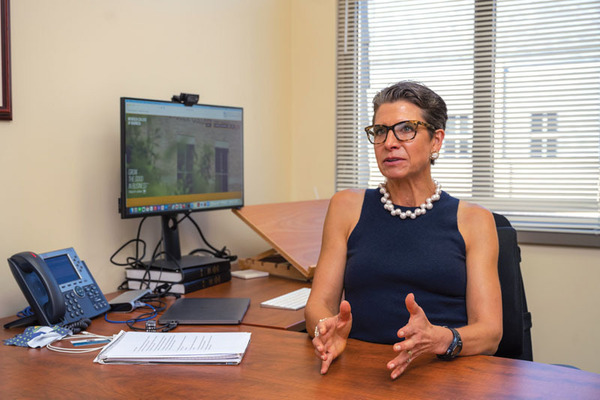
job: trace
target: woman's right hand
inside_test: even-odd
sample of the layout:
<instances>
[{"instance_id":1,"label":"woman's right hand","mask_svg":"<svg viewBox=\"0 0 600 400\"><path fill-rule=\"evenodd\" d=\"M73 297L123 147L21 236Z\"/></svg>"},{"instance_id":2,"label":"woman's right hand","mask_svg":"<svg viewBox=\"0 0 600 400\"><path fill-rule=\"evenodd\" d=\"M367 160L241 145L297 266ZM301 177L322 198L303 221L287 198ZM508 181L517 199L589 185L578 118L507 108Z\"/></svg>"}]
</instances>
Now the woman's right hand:
<instances>
[{"instance_id":1,"label":"woman's right hand","mask_svg":"<svg viewBox=\"0 0 600 400\"><path fill-rule=\"evenodd\" d=\"M323 319L317 325L315 329L315 336L312 342L315 348L315 353L322 361L320 374L326 374L332 362L344 351L350 331L352 323L352 317L350 304L344 300L340 303L340 312L335 316Z\"/></svg>"}]
</instances>

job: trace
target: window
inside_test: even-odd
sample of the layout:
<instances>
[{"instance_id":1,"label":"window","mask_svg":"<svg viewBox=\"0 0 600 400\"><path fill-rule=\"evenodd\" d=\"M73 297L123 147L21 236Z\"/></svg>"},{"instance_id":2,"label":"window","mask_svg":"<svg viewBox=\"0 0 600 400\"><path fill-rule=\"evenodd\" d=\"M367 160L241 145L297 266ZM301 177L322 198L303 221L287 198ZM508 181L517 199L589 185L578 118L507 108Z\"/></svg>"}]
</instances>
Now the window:
<instances>
[{"instance_id":1,"label":"window","mask_svg":"<svg viewBox=\"0 0 600 400\"><path fill-rule=\"evenodd\" d=\"M531 131L530 157L557 157L557 142L559 138L557 134L557 112L551 113L532 113L531 118L532 124Z\"/></svg>"},{"instance_id":2,"label":"window","mask_svg":"<svg viewBox=\"0 0 600 400\"><path fill-rule=\"evenodd\" d=\"M339 0L337 110L336 190L354 187L375 187L382 179L363 129L372 119L372 97L381 89L400 80L412 80L424 83L443 97L448 106L449 116L444 145L432 173L446 191L459 198L480 204L508 217L518 230L521 241L600 246L600 3L596 0L430 0L413 1L371 0Z\"/></svg>"}]
</instances>

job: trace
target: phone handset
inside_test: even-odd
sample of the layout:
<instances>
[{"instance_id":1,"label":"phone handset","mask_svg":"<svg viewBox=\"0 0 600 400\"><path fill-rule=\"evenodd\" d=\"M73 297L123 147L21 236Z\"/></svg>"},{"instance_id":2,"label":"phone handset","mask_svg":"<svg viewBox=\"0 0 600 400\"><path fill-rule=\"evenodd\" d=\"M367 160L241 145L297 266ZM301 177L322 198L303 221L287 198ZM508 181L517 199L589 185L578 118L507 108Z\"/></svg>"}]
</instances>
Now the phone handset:
<instances>
[{"instance_id":1,"label":"phone handset","mask_svg":"<svg viewBox=\"0 0 600 400\"><path fill-rule=\"evenodd\" d=\"M65 313L66 309L65 301L62 293L56 281L44 260L38 254L31 252L22 252L12 256L8 260L10 268L23 293L32 307L39 325L52 325L60 322Z\"/></svg>"}]
</instances>

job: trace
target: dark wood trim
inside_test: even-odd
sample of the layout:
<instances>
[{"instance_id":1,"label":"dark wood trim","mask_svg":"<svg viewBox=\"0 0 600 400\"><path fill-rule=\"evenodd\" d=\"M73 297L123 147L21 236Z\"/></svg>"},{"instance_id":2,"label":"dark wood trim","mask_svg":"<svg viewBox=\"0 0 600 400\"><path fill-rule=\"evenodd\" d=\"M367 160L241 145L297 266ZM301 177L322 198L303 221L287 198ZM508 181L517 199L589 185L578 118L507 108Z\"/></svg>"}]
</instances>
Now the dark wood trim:
<instances>
[{"instance_id":1,"label":"dark wood trim","mask_svg":"<svg viewBox=\"0 0 600 400\"><path fill-rule=\"evenodd\" d=\"M0 0L0 11L1 49L2 77L1 81L2 97L2 102L0 105L0 120L12 120L12 102L11 79L10 37L10 5L9 0Z\"/></svg>"}]
</instances>

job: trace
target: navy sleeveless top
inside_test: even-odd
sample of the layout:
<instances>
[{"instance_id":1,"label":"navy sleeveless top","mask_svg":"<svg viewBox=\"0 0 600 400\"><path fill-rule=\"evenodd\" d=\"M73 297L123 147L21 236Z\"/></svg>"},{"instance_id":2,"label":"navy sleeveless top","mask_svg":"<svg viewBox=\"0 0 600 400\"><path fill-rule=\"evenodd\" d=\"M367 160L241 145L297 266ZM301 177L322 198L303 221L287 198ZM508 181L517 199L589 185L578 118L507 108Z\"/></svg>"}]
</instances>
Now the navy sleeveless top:
<instances>
[{"instance_id":1,"label":"navy sleeveless top","mask_svg":"<svg viewBox=\"0 0 600 400\"><path fill-rule=\"evenodd\" d=\"M416 302L421 306L432 324L458 327L467 325L466 300L466 253L464 240L458 229L457 214L459 200L444 192L430 210L414 219L402 219L390 215L381 202L381 195L377 189L367 189L358 223L349 237L347 247L347 260L344 279L345 298L351 305L353 319L350 337L371 342L392 344L400 341L396 332L408 322L409 314L405 305L405 297L410 293L414 293ZM406 211L415 207L397 207Z\"/></svg>"}]
</instances>

